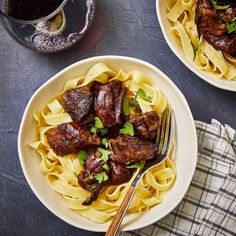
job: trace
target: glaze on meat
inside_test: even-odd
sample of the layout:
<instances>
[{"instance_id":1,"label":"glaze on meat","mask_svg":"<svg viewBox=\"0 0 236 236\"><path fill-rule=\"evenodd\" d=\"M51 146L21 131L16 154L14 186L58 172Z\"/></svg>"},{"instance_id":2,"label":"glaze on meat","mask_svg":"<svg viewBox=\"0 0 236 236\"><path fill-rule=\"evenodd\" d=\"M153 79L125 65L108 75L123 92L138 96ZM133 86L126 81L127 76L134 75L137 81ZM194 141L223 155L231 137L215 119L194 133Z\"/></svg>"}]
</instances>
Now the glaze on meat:
<instances>
[{"instance_id":1,"label":"glaze on meat","mask_svg":"<svg viewBox=\"0 0 236 236\"><path fill-rule=\"evenodd\" d=\"M98 161L98 159L101 155L101 153L97 151L95 150L97 149L89 149L88 151L86 160L85 165L85 170L81 171L78 177L78 181L79 185L88 191L91 192L90 199L82 204L85 205L89 205L94 201L96 200L101 190L106 183L107 182L99 183L97 182L95 178L94 178L96 174L98 174L102 172L106 172L108 171L103 168L103 165L106 163L102 160Z\"/></svg>"},{"instance_id":2,"label":"glaze on meat","mask_svg":"<svg viewBox=\"0 0 236 236\"><path fill-rule=\"evenodd\" d=\"M157 112L153 111L149 112L135 115L130 115L128 119L128 122L132 124L135 130L136 134L145 139L152 139L156 137L156 135L158 123L159 118Z\"/></svg>"},{"instance_id":3,"label":"glaze on meat","mask_svg":"<svg viewBox=\"0 0 236 236\"><path fill-rule=\"evenodd\" d=\"M131 178L133 173L133 169L129 169L125 166L112 161L109 162L110 168L111 184L114 185L119 185L129 181Z\"/></svg>"},{"instance_id":4,"label":"glaze on meat","mask_svg":"<svg viewBox=\"0 0 236 236\"><path fill-rule=\"evenodd\" d=\"M231 23L236 17L236 2L233 0L221 0L217 1L217 5L223 6L228 4L231 6L224 10L216 10L210 0L198 0L197 5L195 21L197 25L199 36L203 35L204 39L216 49L227 53L232 55L236 55L236 32L228 33L226 25L227 23Z\"/></svg>"},{"instance_id":5,"label":"glaze on meat","mask_svg":"<svg viewBox=\"0 0 236 236\"><path fill-rule=\"evenodd\" d=\"M48 131L46 135L50 146L58 156L62 156L70 154L77 154L81 150L85 150L86 156L84 168L79 174L77 178L80 186L91 193L89 198L84 201L82 205L89 205L98 198L100 192L106 187L112 185L119 185L129 181L133 174L135 168L127 168L127 165L134 162L138 163L155 157L157 146L153 143L156 133L159 118L156 112L148 112L135 115L131 115L125 119L123 112L123 101L128 89L122 86L122 81L115 80L105 84L97 82L81 88L68 90L62 96L64 110L71 116L73 122L61 124L57 127ZM119 134L119 130L124 126L125 122L131 123L135 131L135 137ZM108 132L103 136L99 129L95 126L94 117L96 116L100 118L104 127L108 128ZM110 146L101 145L101 138L105 138L109 141ZM95 128L97 135L91 132L91 128ZM105 161L102 159L102 155L107 155Z\"/></svg>"},{"instance_id":6,"label":"glaze on meat","mask_svg":"<svg viewBox=\"0 0 236 236\"><path fill-rule=\"evenodd\" d=\"M93 95L88 86L87 86L76 89L71 89L65 92L62 97L63 99L63 106L65 110L71 117L73 121L78 123L89 113L93 100Z\"/></svg>"},{"instance_id":7,"label":"glaze on meat","mask_svg":"<svg viewBox=\"0 0 236 236\"><path fill-rule=\"evenodd\" d=\"M123 100L125 95L127 91L127 88L123 87L122 86L122 82L120 81L115 80L111 82L104 85L96 86L97 91L94 93L97 94L95 98L95 108L94 106L96 116L98 116L102 121L105 126L110 128L118 124L121 124L122 120L122 114Z\"/></svg>"},{"instance_id":8,"label":"glaze on meat","mask_svg":"<svg viewBox=\"0 0 236 236\"><path fill-rule=\"evenodd\" d=\"M80 149L101 145L101 141L99 137L95 134L94 134L82 127L77 124L73 123L62 123L64 124L60 124L57 128L51 130L47 133L47 137L49 145L50 145L53 150L58 156L62 156L67 155L73 153L77 154Z\"/></svg>"},{"instance_id":9,"label":"glaze on meat","mask_svg":"<svg viewBox=\"0 0 236 236\"><path fill-rule=\"evenodd\" d=\"M127 165L133 162L139 162L147 160L154 158L154 156L157 150L157 146L151 142L142 139L137 137L133 137L126 135L120 135L115 139L110 139L109 141L111 144L113 152L110 158L115 162L121 164Z\"/></svg>"},{"instance_id":10,"label":"glaze on meat","mask_svg":"<svg viewBox=\"0 0 236 236\"><path fill-rule=\"evenodd\" d=\"M103 187L103 184L98 183L95 179L90 177L91 176L88 170L82 170L78 176L78 182L80 186L91 193L90 197L88 201L84 201L83 204L84 205L89 205L98 198L99 194Z\"/></svg>"}]
</instances>

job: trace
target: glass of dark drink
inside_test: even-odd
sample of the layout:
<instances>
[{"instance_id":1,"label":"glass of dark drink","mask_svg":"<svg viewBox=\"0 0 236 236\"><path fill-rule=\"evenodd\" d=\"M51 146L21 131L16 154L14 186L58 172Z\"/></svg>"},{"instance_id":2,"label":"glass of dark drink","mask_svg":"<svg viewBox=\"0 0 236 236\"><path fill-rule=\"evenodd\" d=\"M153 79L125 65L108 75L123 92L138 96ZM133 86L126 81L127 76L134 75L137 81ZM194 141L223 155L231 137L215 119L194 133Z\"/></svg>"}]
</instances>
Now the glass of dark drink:
<instances>
[{"instance_id":1,"label":"glass of dark drink","mask_svg":"<svg viewBox=\"0 0 236 236\"><path fill-rule=\"evenodd\" d=\"M84 35L90 26L94 16L95 10L95 0L0 0L0 18L1 22L9 34L18 42L24 46L37 51L47 53L52 53L69 48L78 42Z\"/></svg>"}]
</instances>

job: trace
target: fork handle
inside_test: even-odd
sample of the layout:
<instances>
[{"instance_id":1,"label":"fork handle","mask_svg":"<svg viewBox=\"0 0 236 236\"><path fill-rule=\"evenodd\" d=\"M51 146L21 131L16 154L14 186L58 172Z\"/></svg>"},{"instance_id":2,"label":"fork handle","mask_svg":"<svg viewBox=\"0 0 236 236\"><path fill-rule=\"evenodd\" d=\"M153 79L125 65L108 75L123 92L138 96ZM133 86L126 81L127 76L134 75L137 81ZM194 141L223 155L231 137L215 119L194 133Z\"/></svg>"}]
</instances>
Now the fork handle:
<instances>
[{"instance_id":1,"label":"fork handle","mask_svg":"<svg viewBox=\"0 0 236 236\"><path fill-rule=\"evenodd\" d=\"M134 191L135 193L135 188L132 186L130 186L126 195L119 208L110 225L107 232L106 232L105 236L112 236L116 235L116 234L121 223L128 208L130 204L133 197Z\"/></svg>"}]
</instances>

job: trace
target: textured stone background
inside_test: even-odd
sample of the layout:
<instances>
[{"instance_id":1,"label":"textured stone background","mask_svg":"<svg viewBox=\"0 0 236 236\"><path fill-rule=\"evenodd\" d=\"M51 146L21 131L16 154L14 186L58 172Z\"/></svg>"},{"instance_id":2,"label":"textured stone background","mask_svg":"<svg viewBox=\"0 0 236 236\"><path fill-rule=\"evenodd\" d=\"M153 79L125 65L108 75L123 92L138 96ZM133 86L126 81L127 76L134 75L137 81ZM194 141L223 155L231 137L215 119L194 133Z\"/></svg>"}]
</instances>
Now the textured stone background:
<instances>
[{"instance_id":1,"label":"textured stone background","mask_svg":"<svg viewBox=\"0 0 236 236\"><path fill-rule=\"evenodd\" d=\"M223 123L227 123L236 128L236 93L220 90L206 83L195 75L183 65L171 51L165 42L158 23L155 10L155 0L98 0L97 5L97 10L95 22L87 35L76 47L64 52L52 55L37 54L15 43L0 26L0 235L43 235L86 235L90 236L103 234L83 231L75 228L63 222L46 209L35 196L29 187L23 175L18 158L17 147L17 135L20 122L24 109L29 99L38 87L56 73L67 66L79 60L93 56L110 54L130 56L142 59L155 65L170 77L183 93L189 103L195 119L210 122L211 118L215 118Z\"/></svg>"}]
</instances>

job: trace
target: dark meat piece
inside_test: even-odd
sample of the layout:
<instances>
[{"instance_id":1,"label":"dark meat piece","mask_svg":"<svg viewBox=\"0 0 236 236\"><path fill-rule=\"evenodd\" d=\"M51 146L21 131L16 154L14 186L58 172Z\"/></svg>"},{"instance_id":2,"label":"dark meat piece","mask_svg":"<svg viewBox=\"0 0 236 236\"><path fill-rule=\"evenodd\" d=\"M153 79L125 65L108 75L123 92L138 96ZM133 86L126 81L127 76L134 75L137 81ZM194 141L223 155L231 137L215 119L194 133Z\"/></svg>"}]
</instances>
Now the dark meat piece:
<instances>
[{"instance_id":1,"label":"dark meat piece","mask_svg":"<svg viewBox=\"0 0 236 236\"><path fill-rule=\"evenodd\" d=\"M96 91L94 91L95 97L95 114L102 120L103 124L107 127L112 127L118 124L122 123L122 116L123 100L125 95L128 90L124 87L122 87L122 82L120 81L115 80L111 82L104 85L96 86Z\"/></svg>"},{"instance_id":2,"label":"dark meat piece","mask_svg":"<svg viewBox=\"0 0 236 236\"><path fill-rule=\"evenodd\" d=\"M233 0L223 0L217 1L217 5L230 5L230 7L224 10L216 10L210 0L198 0L197 5L195 21L197 25L199 35L203 35L204 39L215 48L222 51L232 55L236 55L236 32L228 33L227 29L226 24L232 21L236 16L236 2Z\"/></svg>"},{"instance_id":3,"label":"dark meat piece","mask_svg":"<svg viewBox=\"0 0 236 236\"><path fill-rule=\"evenodd\" d=\"M128 182L131 178L133 173L133 171L132 169L128 169L123 165L121 165L112 161L109 162L109 163L111 170L110 169L111 180L111 184L114 185L120 185L120 184Z\"/></svg>"},{"instance_id":4,"label":"dark meat piece","mask_svg":"<svg viewBox=\"0 0 236 236\"><path fill-rule=\"evenodd\" d=\"M147 160L154 158L154 156L157 150L157 146L154 144L150 142L137 137L133 137L125 135L120 135L115 139L110 139L109 141L111 144L113 152L110 157L113 161L118 163L127 165L133 162L139 162Z\"/></svg>"},{"instance_id":5,"label":"dark meat piece","mask_svg":"<svg viewBox=\"0 0 236 236\"><path fill-rule=\"evenodd\" d=\"M156 133L158 124L159 117L157 113L158 112L152 111L150 112L148 112L136 115L130 115L128 119L128 122L132 124L135 130L136 134L143 138L148 139L152 139L156 137Z\"/></svg>"},{"instance_id":6,"label":"dark meat piece","mask_svg":"<svg viewBox=\"0 0 236 236\"><path fill-rule=\"evenodd\" d=\"M85 170L82 170L79 175L78 178L78 182L80 186L91 193L90 197L88 201L83 202L83 205L89 205L98 198L100 192L103 187L103 185L98 183L95 179L91 178L90 179L90 175L89 171Z\"/></svg>"},{"instance_id":7,"label":"dark meat piece","mask_svg":"<svg viewBox=\"0 0 236 236\"><path fill-rule=\"evenodd\" d=\"M105 171L103 167L103 166L105 163L105 162L101 160L99 161L95 160L101 156L101 154L100 152L95 150L96 149L90 149L88 152L85 165L85 169L88 170L91 175L93 174L97 174Z\"/></svg>"},{"instance_id":8,"label":"dark meat piece","mask_svg":"<svg viewBox=\"0 0 236 236\"><path fill-rule=\"evenodd\" d=\"M87 125L91 124L92 126L90 127L93 127L92 123L94 122L94 114L90 112L91 113L87 113L89 114L87 115L83 118L79 124L82 125Z\"/></svg>"},{"instance_id":9,"label":"dark meat piece","mask_svg":"<svg viewBox=\"0 0 236 236\"><path fill-rule=\"evenodd\" d=\"M105 162L101 160L97 160L101 155L101 153L95 149L89 149L88 152L85 165L85 170L81 171L78 177L78 182L82 188L83 188L87 190L92 193L91 194L89 201L84 202L83 205L89 205L94 201L96 200L103 186L107 184L107 181L101 182L103 183L98 183L96 179L94 178L96 174L103 173L101 172L106 172L108 171L103 168L103 166Z\"/></svg>"},{"instance_id":10,"label":"dark meat piece","mask_svg":"<svg viewBox=\"0 0 236 236\"><path fill-rule=\"evenodd\" d=\"M73 121L78 123L89 113L93 100L93 95L88 86L87 86L76 89L71 89L65 92L62 97L63 99L63 106L65 110L71 117Z\"/></svg>"},{"instance_id":11,"label":"dark meat piece","mask_svg":"<svg viewBox=\"0 0 236 236\"><path fill-rule=\"evenodd\" d=\"M62 156L73 153L77 153L80 149L88 148L89 147L98 146L102 143L100 139L97 135L92 133L84 128L74 123L63 123L65 124L60 124L57 128L50 130L47 134L47 136L48 142L50 146L57 155Z\"/></svg>"},{"instance_id":12,"label":"dark meat piece","mask_svg":"<svg viewBox=\"0 0 236 236\"><path fill-rule=\"evenodd\" d=\"M211 34L207 32L204 34L204 38L208 41L207 42L214 46L217 50L221 50L222 51L230 53L228 54L235 55L236 53L236 37L234 38L228 37L230 36L225 35L218 37Z\"/></svg>"}]
</instances>

